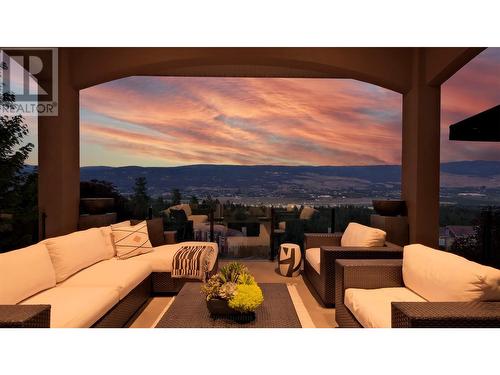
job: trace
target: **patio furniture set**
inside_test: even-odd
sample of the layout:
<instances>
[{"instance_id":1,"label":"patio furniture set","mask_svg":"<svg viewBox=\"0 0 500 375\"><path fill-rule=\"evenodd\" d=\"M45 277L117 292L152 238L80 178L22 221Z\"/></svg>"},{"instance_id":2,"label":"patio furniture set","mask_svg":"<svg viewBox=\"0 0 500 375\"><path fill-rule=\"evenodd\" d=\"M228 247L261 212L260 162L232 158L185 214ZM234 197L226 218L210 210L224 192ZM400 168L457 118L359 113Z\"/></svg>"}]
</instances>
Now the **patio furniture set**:
<instances>
[{"instance_id":1,"label":"patio furniture set","mask_svg":"<svg viewBox=\"0 0 500 375\"><path fill-rule=\"evenodd\" d=\"M154 219L146 222L125 222L106 227L94 228L48 239L34 245L0 255L0 327L126 327L131 323L151 296L164 293L177 294L172 304L159 320L157 327L240 327L236 322L211 319L196 280L188 277L174 277L173 260L181 246L206 246L216 255L207 259L202 280L214 275L218 268L218 245L210 242L187 242L166 245L162 219ZM398 246L385 241L385 232L351 222L344 233L305 234L304 276L326 306L336 307L336 321L340 327L500 327L500 270L478 264L452 254L419 245ZM256 319L245 327L302 327L301 322L286 284L260 284L265 296L263 305L256 311ZM300 246L284 243L279 261L286 264L281 271L288 276L295 276L301 261Z\"/></svg>"},{"instance_id":2,"label":"patio furniture set","mask_svg":"<svg viewBox=\"0 0 500 375\"><path fill-rule=\"evenodd\" d=\"M387 328L392 327L500 327L500 270L473 262L453 254L417 244L408 245L403 248L385 241L385 232L351 222L344 233L324 234L305 234L305 244L304 275L325 305L336 309L336 322L341 327Z\"/></svg>"}]
</instances>

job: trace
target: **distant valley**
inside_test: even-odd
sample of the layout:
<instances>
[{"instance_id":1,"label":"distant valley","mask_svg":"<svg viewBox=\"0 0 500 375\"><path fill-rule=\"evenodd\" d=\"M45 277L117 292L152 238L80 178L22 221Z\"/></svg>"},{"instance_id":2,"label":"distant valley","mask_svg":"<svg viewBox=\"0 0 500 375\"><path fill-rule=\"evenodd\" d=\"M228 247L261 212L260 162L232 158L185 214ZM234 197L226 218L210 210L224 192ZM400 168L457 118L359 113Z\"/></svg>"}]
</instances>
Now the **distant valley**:
<instances>
[{"instance_id":1,"label":"distant valley","mask_svg":"<svg viewBox=\"0 0 500 375\"><path fill-rule=\"evenodd\" d=\"M252 197L258 200L296 198L305 200L330 199L360 199L370 197L397 197L400 192L401 167L397 165L357 166L280 166L191 165L176 167L140 167L136 166L116 167L97 166L81 168L81 181L103 180L112 182L123 194L131 194L136 177L146 177L149 191L152 196L167 195L174 188L179 188L184 196L194 195L203 197L209 194L215 197L226 197L231 198ZM496 200L500 192L500 161L462 161L441 164L441 183L442 199L456 197L460 200L485 200L483 198Z\"/></svg>"}]
</instances>

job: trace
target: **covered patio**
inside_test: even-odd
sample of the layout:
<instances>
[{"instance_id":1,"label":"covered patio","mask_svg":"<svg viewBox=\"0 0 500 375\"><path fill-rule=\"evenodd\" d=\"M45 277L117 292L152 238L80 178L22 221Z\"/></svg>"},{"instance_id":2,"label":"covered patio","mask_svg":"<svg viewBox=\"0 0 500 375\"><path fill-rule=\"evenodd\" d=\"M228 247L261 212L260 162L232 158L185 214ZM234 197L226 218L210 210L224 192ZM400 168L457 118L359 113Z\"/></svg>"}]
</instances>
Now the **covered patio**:
<instances>
[{"instance_id":1,"label":"covered patio","mask_svg":"<svg viewBox=\"0 0 500 375\"><path fill-rule=\"evenodd\" d=\"M419 243L437 247L439 230L440 102L440 88L443 83L484 49L482 48L60 48L58 53L59 65L59 117L39 117L39 207L46 237L51 237L74 232L78 225L80 190L79 115L79 91L94 85L129 76L139 75L152 76L277 77L312 78L349 78L371 83L403 94L402 123L402 185L401 197L407 202L410 243Z\"/></svg>"}]
</instances>

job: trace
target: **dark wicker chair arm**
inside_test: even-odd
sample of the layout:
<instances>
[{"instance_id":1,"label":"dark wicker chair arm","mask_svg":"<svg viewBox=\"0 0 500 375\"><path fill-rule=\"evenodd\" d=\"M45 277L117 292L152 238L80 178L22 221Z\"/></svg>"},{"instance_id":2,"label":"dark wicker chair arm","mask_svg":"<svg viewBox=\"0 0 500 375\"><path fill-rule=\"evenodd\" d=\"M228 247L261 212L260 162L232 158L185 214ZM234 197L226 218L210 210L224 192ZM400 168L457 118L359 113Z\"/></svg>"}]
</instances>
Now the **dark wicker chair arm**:
<instances>
[{"instance_id":1,"label":"dark wicker chair arm","mask_svg":"<svg viewBox=\"0 0 500 375\"><path fill-rule=\"evenodd\" d=\"M321 247L322 246L340 246L341 236L342 238L342 233L304 233L304 249Z\"/></svg>"},{"instance_id":2,"label":"dark wicker chair arm","mask_svg":"<svg viewBox=\"0 0 500 375\"><path fill-rule=\"evenodd\" d=\"M369 247L371 248L353 247L327 246L322 246L320 256L320 272L322 273L329 274L333 276L335 272L335 262L339 259L402 259L403 253L403 249L400 247Z\"/></svg>"},{"instance_id":3,"label":"dark wicker chair arm","mask_svg":"<svg viewBox=\"0 0 500 375\"><path fill-rule=\"evenodd\" d=\"M0 328L50 328L50 313L51 305L0 305Z\"/></svg>"},{"instance_id":4,"label":"dark wicker chair arm","mask_svg":"<svg viewBox=\"0 0 500 375\"><path fill-rule=\"evenodd\" d=\"M392 259L370 259L364 260L338 259L335 264L335 297L336 305L344 303L345 290L349 288L372 289L388 287L400 287L404 286L402 275L402 260Z\"/></svg>"},{"instance_id":5,"label":"dark wicker chair arm","mask_svg":"<svg viewBox=\"0 0 500 375\"><path fill-rule=\"evenodd\" d=\"M392 328L500 328L500 302L392 302Z\"/></svg>"},{"instance_id":6,"label":"dark wicker chair arm","mask_svg":"<svg viewBox=\"0 0 500 375\"><path fill-rule=\"evenodd\" d=\"M322 256L331 257L338 259L402 259L403 255L403 248L396 245L392 246L374 247L352 247L330 246L323 246L321 248Z\"/></svg>"}]
</instances>

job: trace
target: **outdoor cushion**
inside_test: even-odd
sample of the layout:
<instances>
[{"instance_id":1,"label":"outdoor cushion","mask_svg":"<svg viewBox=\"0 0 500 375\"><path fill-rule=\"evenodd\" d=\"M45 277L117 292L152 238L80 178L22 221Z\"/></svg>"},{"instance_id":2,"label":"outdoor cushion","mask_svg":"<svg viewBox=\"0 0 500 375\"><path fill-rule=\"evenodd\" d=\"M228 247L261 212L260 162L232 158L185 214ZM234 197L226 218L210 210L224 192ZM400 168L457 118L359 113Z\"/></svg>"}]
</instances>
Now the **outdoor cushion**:
<instances>
[{"instance_id":1,"label":"outdoor cushion","mask_svg":"<svg viewBox=\"0 0 500 375\"><path fill-rule=\"evenodd\" d=\"M320 273L320 256L321 252L320 248L308 248L310 249L306 249L305 256L305 257L307 261L319 275Z\"/></svg>"},{"instance_id":2,"label":"outdoor cushion","mask_svg":"<svg viewBox=\"0 0 500 375\"><path fill-rule=\"evenodd\" d=\"M71 288L55 287L38 294L22 302L21 305L43 304L47 304L51 305L50 316L50 327L55 328L86 328L90 327L110 310L119 300L118 294L114 288L110 287L75 287Z\"/></svg>"},{"instance_id":3,"label":"outdoor cushion","mask_svg":"<svg viewBox=\"0 0 500 375\"><path fill-rule=\"evenodd\" d=\"M146 220L139 223L139 224L127 227L120 227L116 228L112 227L112 231L117 257L121 259L126 259L138 255L146 253L152 250L152 245L149 238Z\"/></svg>"},{"instance_id":4,"label":"outdoor cushion","mask_svg":"<svg viewBox=\"0 0 500 375\"><path fill-rule=\"evenodd\" d=\"M386 232L379 229L370 227L356 223L350 222L347 227L341 238L341 247L380 247L385 245Z\"/></svg>"},{"instance_id":5,"label":"outdoor cushion","mask_svg":"<svg viewBox=\"0 0 500 375\"><path fill-rule=\"evenodd\" d=\"M174 255L179 248L183 246L190 246L203 244L212 246L214 249L214 254L210 261L209 268L210 272L213 268L217 259L218 247L216 243L206 242L182 242L182 243L158 246L154 248L152 252L145 254L123 261L124 262L135 260L146 261L151 265L153 272L172 272L172 264Z\"/></svg>"},{"instance_id":6,"label":"outdoor cushion","mask_svg":"<svg viewBox=\"0 0 500 375\"><path fill-rule=\"evenodd\" d=\"M42 242L28 247L0 254L0 304L15 304L41 291L52 287L56 285L56 278L55 273L47 248Z\"/></svg>"},{"instance_id":7,"label":"outdoor cushion","mask_svg":"<svg viewBox=\"0 0 500 375\"><path fill-rule=\"evenodd\" d=\"M79 272L64 282L60 284L60 287L112 287L118 292L120 300L124 297L150 274L152 270L151 266L148 262L138 261L131 262L125 261L115 258L103 261Z\"/></svg>"},{"instance_id":8,"label":"outdoor cushion","mask_svg":"<svg viewBox=\"0 0 500 375\"><path fill-rule=\"evenodd\" d=\"M126 220L118 223L115 223L110 225L111 228L127 227L132 225L130 220Z\"/></svg>"},{"instance_id":9,"label":"outdoor cushion","mask_svg":"<svg viewBox=\"0 0 500 375\"><path fill-rule=\"evenodd\" d=\"M188 215L188 220L193 221L194 224L203 223L207 222L208 220L208 216L203 214L200 214L196 215Z\"/></svg>"},{"instance_id":10,"label":"outdoor cushion","mask_svg":"<svg viewBox=\"0 0 500 375\"><path fill-rule=\"evenodd\" d=\"M185 213L187 217L193 214L190 206L189 204L179 204L174 206L169 207L169 209L165 210L167 213L171 210L183 210Z\"/></svg>"},{"instance_id":11,"label":"outdoor cushion","mask_svg":"<svg viewBox=\"0 0 500 375\"><path fill-rule=\"evenodd\" d=\"M500 270L470 261L460 256L421 245L415 244L404 247L402 272L405 286L429 301L435 302L458 301L500 301Z\"/></svg>"},{"instance_id":12,"label":"outdoor cushion","mask_svg":"<svg viewBox=\"0 0 500 375\"><path fill-rule=\"evenodd\" d=\"M366 289L360 289L350 288L345 291L344 303L362 326L366 328L391 328L391 302L425 302L425 300L407 288L401 287L394 288Z\"/></svg>"},{"instance_id":13,"label":"outdoor cushion","mask_svg":"<svg viewBox=\"0 0 500 375\"><path fill-rule=\"evenodd\" d=\"M103 232L98 228L92 228L87 230L74 232L68 235L51 238L43 241L46 245L50 255L55 271L57 283L63 281L80 270L107 258L109 255L109 247L106 246L106 242Z\"/></svg>"},{"instance_id":14,"label":"outdoor cushion","mask_svg":"<svg viewBox=\"0 0 500 375\"><path fill-rule=\"evenodd\" d=\"M163 218L155 218L148 220L146 220L149 239L153 247L164 245L165 243L164 231ZM138 224L143 220L131 220L130 222L133 226Z\"/></svg>"},{"instance_id":15,"label":"outdoor cushion","mask_svg":"<svg viewBox=\"0 0 500 375\"><path fill-rule=\"evenodd\" d=\"M313 216L314 214L318 212L317 210L311 207L305 206L302 210L300 214L299 218L303 220L310 220Z\"/></svg>"},{"instance_id":16,"label":"outdoor cushion","mask_svg":"<svg viewBox=\"0 0 500 375\"><path fill-rule=\"evenodd\" d=\"M106 249L106 254L105 259L110 259L116 256L116 248L115 250L112 234L112 230L110 226L99 227L105 239Z\"/></svg>"}]
</instances>

